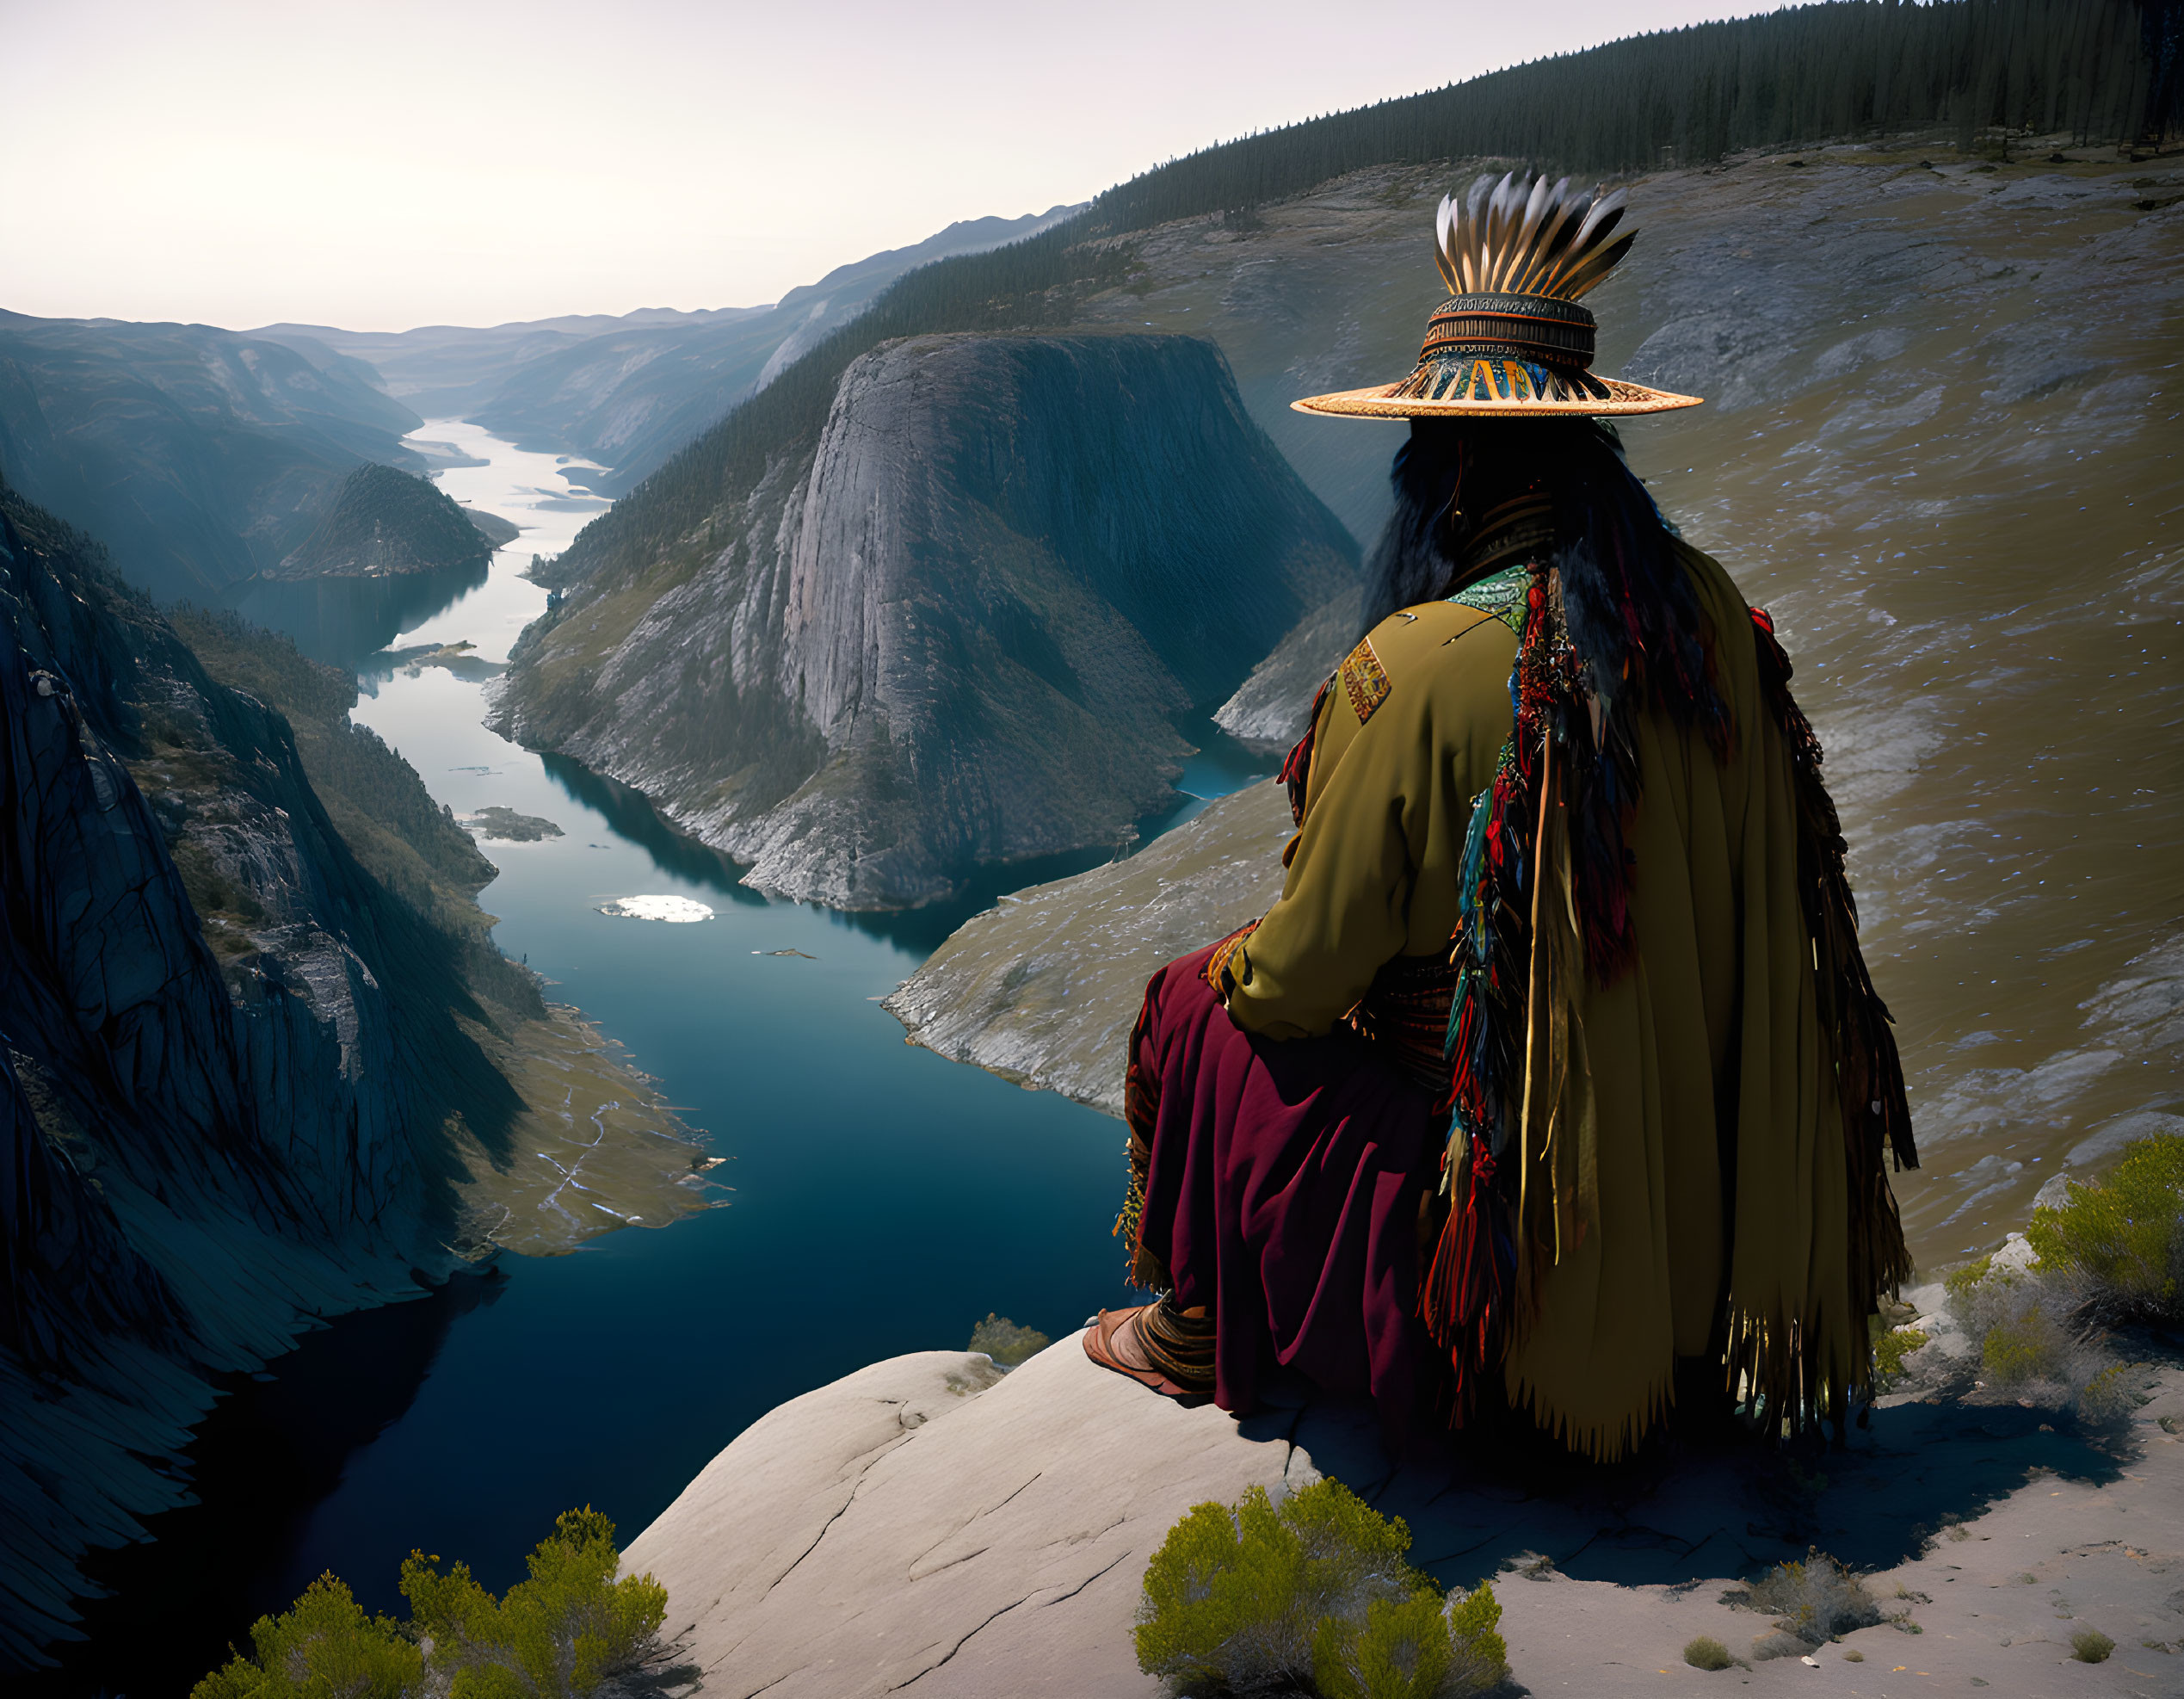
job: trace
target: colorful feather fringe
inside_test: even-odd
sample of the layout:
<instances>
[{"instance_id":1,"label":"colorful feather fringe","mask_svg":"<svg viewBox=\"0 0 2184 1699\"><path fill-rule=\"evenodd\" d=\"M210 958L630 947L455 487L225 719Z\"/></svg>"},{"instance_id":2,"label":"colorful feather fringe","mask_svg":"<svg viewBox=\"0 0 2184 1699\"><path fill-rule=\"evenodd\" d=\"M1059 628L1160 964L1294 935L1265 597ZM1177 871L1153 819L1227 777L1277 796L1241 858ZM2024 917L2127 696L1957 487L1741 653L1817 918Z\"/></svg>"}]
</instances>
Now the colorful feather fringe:
<instances>
[{"instance_id":1,"label":"colorful feather fringe","mask_svg":"<svg viewBox=\"0 0 2184 1699\"><path fill-rule=\"evenodd\" d=\"M1452 1425L1462 1425L1523 1316L1539 1274L1589 1223L1595 1177L1589 1115L1562 1115L1563 1083L1582 1070L1582 980L1612 985L1633 959L1626 831L1640 797L1633 715L1656 701L1726 755L1730 723L1713 683L1711 642L1684 586L1636 584L1619 537L1607 546L1515 569L1530 575L1511 685L1515 725L1491 788L1476 800L1460 873L1459 918L1451 952L1458 979L1448 1027L1450 1135L1441 1186L1450 1208L1421 1295L1421 1316L1453 1367ZM1766 699L1796 767L1799 876L1825 1025L1834 1040L1849 1179L1851 1294L1863 1302L1895 1291L1911 1270L1885 1165L1916 1166L1903 1079L1888 1015L1862 962L1838 816L1822 780L1820 744L1787 688L1792 669L1765 613L1752 610ZM1827 1410L1840 1418L1844 1387L1804 1371L1798 1343L1733 1329L1731 1378L1798 1428ZM1564 567L1601 562L1607 569L1564 574Z\"/></svg>"}]
</instances>

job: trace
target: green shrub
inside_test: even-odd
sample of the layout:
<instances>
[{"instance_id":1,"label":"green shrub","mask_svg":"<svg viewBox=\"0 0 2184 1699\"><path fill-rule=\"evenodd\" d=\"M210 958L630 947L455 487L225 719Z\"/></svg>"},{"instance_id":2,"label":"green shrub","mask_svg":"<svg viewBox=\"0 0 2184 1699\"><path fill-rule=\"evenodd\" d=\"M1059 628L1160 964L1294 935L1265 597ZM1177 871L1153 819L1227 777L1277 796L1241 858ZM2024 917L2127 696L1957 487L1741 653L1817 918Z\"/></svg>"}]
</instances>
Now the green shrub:
<instances>
[{"instance_id":1,"label":"green shrub","mask_svg":"<svg viewBox=\"0 0 2184 1699\"><path fill-rule=\"evenodd\" d=\"M422 1686L423 1656L390 1617L368 1617L345 1585L329 1572L313 1583L286 1614L259 1618L251 1629L252 1654L233 1656L228 1664L195 1684L190 1699L402 1699Z\"/></svg>"},{"instance_id":2,"label":"green shrub","mask_svg":"<svg viewBox=\"0 0 2184 1699\"><path fill-rule=\"evenodd\" d=\"M1928 1343L1928 1336L1921 1330L1905 1327L1882 1332L1873 1344L1873 1358L1876 1377L1885 1382L1895 1381L1904 1375L1907 1357Z\"/></svg>"},{"instance_id":3,"label":"green shrub","mask_svg":"<svg viewBox=\"0 0 2184 1699\"><path fill-rule=\"evenodd\" d=\"M1989 1328L1981 1346L1982 1365L1990 1379L2002 1385L2056 1378L2064 1372L2070 1340L2043 1310L2029 1306L2016 1315L1997 1322Z\"/></svg>"},{"instance_id":4,"label":"green shrub","mask_svg":"<svg viewBox=\"0 0 2184 1699\"><path fill-rule=\"evenodd\" d=\"M1703 1671L1717 1671L1731 1667L1734 1662L1731 1653L1722 1641L1709 1636L1700 1635L1691 1640L1683 1649L1682 1656L1687 1665Z\"/></svg>"},{"instance_id":5,"label":"green shrub","mask_svg":"<svg viewBox=\"0 0 2184 1699\"><path fill-rule=\"evenodd\" d=\"M1983 1257L1950 1273L1944 1281L1945 1292L1952 1299L1961 1299L1983 1280L1991 1269L1992 1257Z\"/></svg>"},{"instance_id":6,"label":"green shrub","mask_svg":"<svg viewBox=\"0 0 2184 1699\"><path fill-rule=\"evenodd\" d=\"M1322 1480L1274 1504L1263 1488L1252 1487L1233 1508L1210 1502L1194 1507L1175 1525L1149 1564L1134 1638L1140 1667L1183 1694L1288 1686L1336 1699L1422 1699L1485 1690L1507 1675L1506 1648L1496 1630L1500 1609L1490 1587L1447 1596L1403 1560L1410 1539L1404 1522L1384 1518L1334 1480Z\"/></svg>"},{"instance_id":7,"label":"green shrub","mask_svg":"<svg viewBox=\"0 0 2184 1699\"><path fill-rule=\"evenodd\" d=\"M974 1328L967 1349L987 1355L996 1366L1009 1369L1019 1365L1050 1344L1049 1337L1032 1327L1017 1325L1009 1319L991 1313Z\"/></svg>"},{"instance_id":8,"label":"green shrub","mask_svg":"<svg viewBox=\"0 0 2184 1699\"><path fill-rule=\"evenodd\" d=\"M2106 1660L2113 1651L2114 1644L2112 1639L2098 1630L2088 1628L2079 1630L2072 1635L2072 1657L2077 1661L2088 1664L2098 1664Z\"/></svg>"},{"instance_id":9,"label":"green shrub","mask_svg":"<svg viewBox=\"0 0 2184 1699\"><path fill-rule=\"evenodd\" d=\"M2095 1375L2078 1396L2077 1406L2080 1417L2089 1423L2098 1425L2119 1421L2138 1407L2142 1401L2131 1384L2132 1366L2118 1362Z\"/></svg>"},{"instance_id":10,"label":"green shrub","mask_svg":"<svg viewBox=\"0 0 2184 1699\"><path fill-rule=\"evenodd\" d=\"M2037 1209L2026 1233L2042 1265L2072 1271L2089 1282L2097 1305L2119 1319L2169 1321L2184 1320L2184 1135L2160 1134L2128 1146L2120 1162L2104 1181L2070 1183L2063 1205Z\"/></svg>"},{"instance_id":11,"label":"green shrub","mask_svg":"<svg viewBox=\"0 0 2184 1699\"><path fill-rule=\"evenodd\" d=\"M401 1571L401 1589L411 1609L410 1623L367 1616L345 1585L329 1573L313 1584L286 1615L261 1619L252 1628L253 1656L238 1656L196 1684L190 1699L575 1699L595 1691L605 1678L646 1663L656 1654L666 1604L666 1591L649 1576L615 1580L620 1561L612 1521L588 1508L564 1513L528 1559L529 1577L497 1600L460 1561L442 1575L433 1560L414 1551Z\"/></svg>"},{"instance_id":12,"label":"green shrub","mask_svg":"<svg viewBox=\"0 0 2184 1699\"><path fill-rule=\"evenodd\" d=\"M620 1560L611 1520L589 1508L565 1512L527 1560L529 1577L497 1601L459 1561L443 1576L423 1554L415 1551L403 1566L401 1585L418 1630L431 1640L431 1665L451 1677L450 1699L555 1699L592 1693L605 1677L640 1663L652 1652L665 1614L666 1590L648 1576L614 1580Z\"/></svg>"}]
</instances>

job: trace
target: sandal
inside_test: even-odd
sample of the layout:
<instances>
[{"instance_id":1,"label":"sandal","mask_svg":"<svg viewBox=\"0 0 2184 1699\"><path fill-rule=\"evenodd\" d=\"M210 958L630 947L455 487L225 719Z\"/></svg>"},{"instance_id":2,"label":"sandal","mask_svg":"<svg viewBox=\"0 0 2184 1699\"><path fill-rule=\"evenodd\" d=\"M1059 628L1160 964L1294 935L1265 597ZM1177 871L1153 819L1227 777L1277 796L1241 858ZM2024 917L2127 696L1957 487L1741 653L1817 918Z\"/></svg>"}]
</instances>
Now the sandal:
<instances>
[{"instance_id":1,"label":"sandal","mask_svg":"<svg viewBox=\"0 0 2184 1699\"><path fill-rule=\"evenodd\" d=\"M1121 1361L1114 1350L1113 1341L1125 1326L1132 1325L1149 1306L1140 1306L1112 1312L1101 1308L1097 1319L1084 1331L1081 1339L1086 1354L1095 1363L1122 1375L1166 1396L1181 1399L1196 1396L1153 1368L1132 1367Z\"/></svg>"}]
</instances>

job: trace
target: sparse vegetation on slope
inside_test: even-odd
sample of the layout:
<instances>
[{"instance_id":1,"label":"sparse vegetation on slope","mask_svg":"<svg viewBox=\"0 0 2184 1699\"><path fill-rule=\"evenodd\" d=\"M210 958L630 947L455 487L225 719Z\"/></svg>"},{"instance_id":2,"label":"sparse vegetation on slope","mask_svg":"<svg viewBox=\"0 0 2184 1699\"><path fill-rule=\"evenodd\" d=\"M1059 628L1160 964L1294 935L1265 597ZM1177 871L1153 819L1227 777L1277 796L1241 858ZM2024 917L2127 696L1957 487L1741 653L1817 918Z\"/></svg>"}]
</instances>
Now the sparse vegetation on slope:
<instances>
[{"instance_id":1,"label":"sparse vegetation on slope","mask_svg":"<svg viewBox=\"0 0 2184 1699\"><path fill-rule=\"evenodd\" d=\"M448 1017L497 1072L521 1136L488 1137L484 1148L465 1147L466 1238L546 1255L631 1219L662 1224L706 1205L690 1177L705 1165L691 1133L622 1053L572 1009L545 1004L535 976L502 953L475 897L497 870L398 751L348 717L359 693L354 675L310 659L287 637L252 626L236 614L182 606L172 615L175 630L218 682L251 695L285 715L308 780L347 849L410 917L401 930L453 960L441 982ZM250 894L185 840L176 857L215 948L243 954L251 948ZM538 1204L576 1165L610 1208L578 1214ZM525 840L560 834L553 822L490 808L482 812L487 833ZM189 752L161 745L158 771L145 769L147 786L162 784ZM575 1118L567 1105L580 1099L596 1107Z\"/></svg>"},{"instance_id":2,"label":"sparse vegetation on slope","mask_svg":"<svg viewBox=\"0 0 2184 1699\"><path fill-rule=\"evenodd\" d=\"M175 630L219 682L250 694L286 715L311 783L351 850L371 874L421 917L460 943L464 977L473 992L517 1018L541 1018L545 1011L533 977L508 961L490 938L490 923L472 899L497 871L444 806L435 802L414 769L369 728L352 724L348 716L359 695L354 675L305 658L289 638L251 625L234 613L184 606L171 615Z\"/></svg>"}]
</instances>

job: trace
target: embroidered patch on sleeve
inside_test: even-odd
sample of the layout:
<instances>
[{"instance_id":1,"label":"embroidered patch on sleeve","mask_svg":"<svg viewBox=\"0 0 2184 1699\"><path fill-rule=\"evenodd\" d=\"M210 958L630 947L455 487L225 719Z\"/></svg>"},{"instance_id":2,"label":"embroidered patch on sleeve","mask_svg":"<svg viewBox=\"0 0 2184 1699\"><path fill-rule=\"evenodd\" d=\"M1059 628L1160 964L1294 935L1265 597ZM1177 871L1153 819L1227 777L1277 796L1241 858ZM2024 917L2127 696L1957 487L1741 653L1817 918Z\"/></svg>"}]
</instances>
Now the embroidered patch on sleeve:
<instances>
[{"instance_id":1,"label":"embroidered patch on sleeve","mask_svg":"<svg viewBox=\"0 0 2184 1699\"><path fill-rule=\"evenodd\" d=\"M1360 724L1367 722L1391 692L1391 683L1368 639L1360 641L1341 664L1339 676Z\"/></svg>"}]
</instances>

